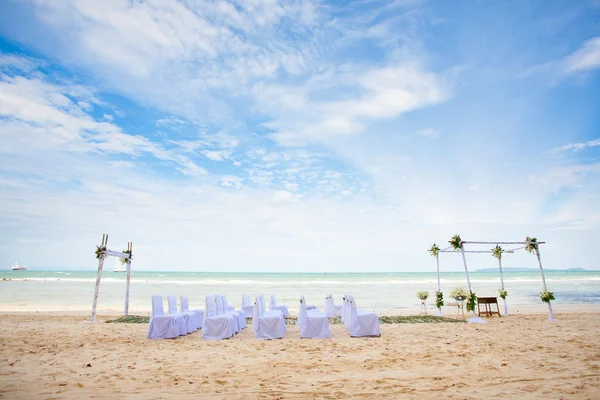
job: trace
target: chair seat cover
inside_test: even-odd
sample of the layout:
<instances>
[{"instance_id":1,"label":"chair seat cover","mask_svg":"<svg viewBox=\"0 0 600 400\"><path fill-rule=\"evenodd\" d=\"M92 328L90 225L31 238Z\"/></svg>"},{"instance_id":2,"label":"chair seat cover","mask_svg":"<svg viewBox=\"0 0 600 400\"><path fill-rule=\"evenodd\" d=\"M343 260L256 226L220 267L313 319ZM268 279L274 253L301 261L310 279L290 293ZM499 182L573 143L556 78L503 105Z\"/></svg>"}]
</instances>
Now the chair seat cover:
<instances>
[{"instance_id":1,"label":"chair seat cover","mask_svg":"<svg viewBox=\"0 0 600 400\"><path fill-rule=\"evenodd\" d=\"M202 339L205 340L222 340L231 337L235 332L234 321L232 315L217 314L215 300L213 296L207 295L203 318Z\"/></svg>"},{"instance_id":2,"label":"chair seat cover","mask_svg":"<svg viewBox=\"0 0 600 400\"><path fill-rule=\"evenodd\" d=\"M191 316L192 324L194 331L198 329L202 328L203 316L204 310L189 310L189 302L187 296L181 296L181 313L187 313Z\"/></svg>"},{"instance_id":3,"label":"chair seat cover","mask_svg":"<svg viewBox=\"0 0 600 400\"><path fill-rule=\"evenodd\" d=\"M179 323L178 328L181 335L185 335L194 332L195 330L191 315L185 313L181 313L177 311L177 303L176 296L172 295L167 296L168 301L169 315L180 316L182 322Z\"/></svg>"},{"instance_id":4,"label":"chair seat cover","mask_svg":"<svg viewBox=\"0 0 600 400\"><path fill-rule=\"evenodd\" d=\"M298 316L298 323L300 331L300 338L330 338L331 336L329 322L324 312L316 310L312 310L309 312L306 308L306 303L303 295L301 296L299 313Z\"/></svg>"},{"instance_id":5,"label":"chair seat cover","mask_svg":"<svg viewBox=\"0 0 600 400\"><path fill-rule=\"evenodd\" d=\"M242 295L242 305L241 310L243 311L245 318L252 318L253 313L254 305L252 302L251 297L247 295Z\"/></svg>"},{"instance_id":6,"label":"chair seat cover","mask_svg":"<svg viewBox=\"0 0 600 400\"><path fill-rule=\"evenodd\" d=\"M281 311L281 314L282 312L284 318L286 318L290 316L289 311L287 305L279 304L277 304L275 295L271 295L270 310L271 311Z\"/></svg>"},{"instance_id":7,"label":"chair seat cover","mask_svg":"<svg viewBox=\"0 0 600 400\"><path fill-rule=\"evenodd\" d=\"M324 311L328 318L339 316L341 316L342 305L335 305L331 294L330 293L327 297L326 295Z\"/></svg>"},{"instance_id":8,"label":"chair seat cover","mask_svg":"<svg viewBox=\"0 0 600 400\"><path fill-rule=\"evenodd\" d=\"M263 313L264 301L260 296L256 296L256 305L253 311L252 324L254 332L255 338L260 340L281 338L285 335L286 329L285 320L281 313Z\"/></svg>"},{"instance_id":9,"label":"chair seat cover","mask_svg":"<svg viewBox=\"0 0 600 400\"><path fill-rule=\"evenodd\" d=\"M158 339L175 338L180 336L180 328L182 323L185 324L182 316L170 315L164 315L163 302L162 297L155 294L152 298L152 313L149 325L149 328L147 337L150 339Z\"/></svg>"},{"instance_id":10,"label":"chair seat cover","mask_svg":"<svg viewBox=\"0 0 600 400\"><path fill-rule=\"evenodd\" d=\"M375 312L362 309L357 310L355 301L352 295L348 295L349 302L347 319L349 320L349 332L352 337L375 336L380 336L380 325L378 316Z\"/></svg>"}]
</instances>

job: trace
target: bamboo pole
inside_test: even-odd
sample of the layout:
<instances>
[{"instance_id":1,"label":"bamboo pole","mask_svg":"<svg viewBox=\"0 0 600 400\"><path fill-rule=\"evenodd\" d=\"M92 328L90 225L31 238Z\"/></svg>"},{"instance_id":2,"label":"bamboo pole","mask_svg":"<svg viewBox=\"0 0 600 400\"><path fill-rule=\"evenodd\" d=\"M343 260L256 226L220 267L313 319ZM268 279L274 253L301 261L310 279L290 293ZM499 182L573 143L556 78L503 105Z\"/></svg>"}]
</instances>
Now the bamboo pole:
<instances>
[{"instance_id":1,"label":"bamboo pole","mask_svg":"<svg viewBox=\"0 0 600 400\"><path fill-rule=\"evenodd\" d=\"M100 254L99 260L97 277L95 286L95 290L92 308L91 320L92 324L96 322L96 312L98 299L101 276L105 258L106 258L106 254L102 251ZM104 234L103 233L103 237L101 247L106 248L107 243L108 239L108 235Z\"/></svg>"},{"instance_id":2,"label":"bamboo pole","mask_svg":"<svg viewBox=\"0 0 600 400\"><path fill-rule=\"evenodd\" d=\"M437 274L437 292L442 292L441 291L440 277L439 262L439 254L436 254ZM441 307L438 307L438 316L442 316L443 315ZM437 302L437 293L436 294L436 304Z\"/></svg>"},{"instance_id":3,"label":"bamboo pole","mask_svg":"<svg viewBox=\"0 0 600 400\"><path fill-rule=\"evenodd\" d=\"M503 292L505 290L503 278L503 272L502 267L501 258L502 257L498 258L500 274L501 284L501 288ZM508 314L507 302L505 298L503 298L504 306L504 315L507 316Z\"/></svg>"},{"instance_id":4,"label":"bamboo pole","mask_svg":"<svg viewBox=\"0 0 600 400\"><path fill-rule=\"evenodd\" d=\"M126 271L126 286L125 303L124 316L128 316L129 307L130 287L130 282L132 255L132 244L130 241L128 244L129 256L128 260L127 258Z\"/></svg>"},{"instance_id":5,"label":"bamboo pole","mask_svg":"<svg viewBox=\"0 0 600 400\"><path fill-rule=\"evenodd\" d=\"M539 250L537 246L534 246L534 251L536 255L540 269L542 277L543 283L543 287L544 291L547 291L547 287L544 273L541 261ZM553 321L554 317L552 308L550 300L547 304L548 306L549 312L549 316L548 320Z\"/></svg>"},{"instance_id":6,"label":"bamboo pole","mask_svg":"<svg viewBox=\"0 0 600 400\"><path fill-rule=\"evenodd\" d=\"M461 242L461 246L460 247L464 266L469 290L469 294L472 293L472 289L468 271L464 249L462 245L465 242ZM481 318L477 316L475 309L473 309L473 317L468 320L469 323L485 323L486 321Z\"/></svg>"}]
</instances>

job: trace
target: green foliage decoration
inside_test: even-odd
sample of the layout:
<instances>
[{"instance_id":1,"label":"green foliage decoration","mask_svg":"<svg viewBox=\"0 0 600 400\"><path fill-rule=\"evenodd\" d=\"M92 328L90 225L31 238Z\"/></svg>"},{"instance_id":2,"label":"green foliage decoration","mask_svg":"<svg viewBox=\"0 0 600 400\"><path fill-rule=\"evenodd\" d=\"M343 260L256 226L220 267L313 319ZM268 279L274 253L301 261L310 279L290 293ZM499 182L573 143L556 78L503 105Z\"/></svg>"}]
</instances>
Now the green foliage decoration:
<instances>
[{"instance_id":1,"label":"green foliage decoration","mask_svg":"<svg viewBox=\"0 0 600 400\"><path fill-rule=\"evenodd\" d=\"M505 251L498 245L495 246L495 247L491 249L492 253L492 256L497 258L500 259L502 258L502 253Z\"/></svg>"},{"instance_id":2,"label":"green foliage decoration","mask_svg":"<svg viewBox=\"0 0 600 400\"><path fill-rule=\"evenodd\" d=\"M431 256L436 257L437 257L440 251L440 249L435 242L428 251L430 252Z\"/></svg>"},{"instance_id":3,"label":"green foliage decoration","mask_svg":"<svg viewBox=\"0 0 600 400\"><path fill-rule=\"evenodd\" d=\"M528 235L525 240L525 241L529 243L526 245L525 250L530 253L534 252L533 251L538 249L537 238L530 238Z\"/></svg>"},{"instance_id":4,"label":"green foliage decoration","mask_svg":"<svg viewBox=\"0 0 600 400\"><path fill-rule=\"evenodd\" d=\"M552 300L555 300L554 294L553 293L546 290L540 292L540 298L543 302L548 303Z\"/></svg>"},{"instance_id":5,"label":"green foliage decoration","mask_svg":"<svg viewBox=\"0 0 600 400\"><path fill-rule=\"evenodd\" d=\"M449 243L452 247L454 251L457 251L461 249L462 247L462 241L459 235L457 234L458 235L454 235L449 242Z\"/></svg>"},{"instance_id":6,"label":"green foliage decoration","mask_svg":"<svg viewBox=\"0 0 600 400\"><path fill-rule=\"evenodd\" d=\"M439 291L437 291L435 292L436 296L436 308L440 308L444 305L443 292Z\"/></svg>"},{"instance_id":7,"label":"green foliage decoration","mask_svg":"<svg viewBox=\"0 0 600 400\"><path fill-rule=\"evenodd\" d=\"M476 294L471 291L470 290L470 294L469 294L466 306L467 311L474 311L477 302L477 298Z\"/></svg>"},{"instance_id":8,"label":"green foliage decoration","mask_svg":"<svg viewBox=\"0 0 600 400\"><path fill-rule=\"evenodd\" d=\"M503 289L498 289L499 297L503 298L501 299L506 299L507 295L507 291Z\"/></svg>"}]
</instances>

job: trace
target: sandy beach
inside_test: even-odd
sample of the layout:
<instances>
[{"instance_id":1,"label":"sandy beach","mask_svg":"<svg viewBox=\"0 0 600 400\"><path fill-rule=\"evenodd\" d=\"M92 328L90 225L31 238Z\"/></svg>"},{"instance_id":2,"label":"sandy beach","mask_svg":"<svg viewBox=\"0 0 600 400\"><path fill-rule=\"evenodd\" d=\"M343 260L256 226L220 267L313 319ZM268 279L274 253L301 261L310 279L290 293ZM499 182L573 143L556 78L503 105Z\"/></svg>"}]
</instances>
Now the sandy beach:
<instances>
[{"instance_id":1,"label":"sandy beach","mask_svg":"<svg viewBox=\"0 0 600 400\"><path fill-rule=\"evenodd\" d=\"M97 324L90 324L82 313L2 313L0 320L0 397L13 399L114 398L152 399L171 398L278 398L285 399L322 398L326 399L375 398L433 399L438 398L476 399L485 398L600 399L600 312L594 307L580 313L558 313L556 322L548 322L545 314L530 314L488 318L488 324L411 324L381 325L381 338L350 338L342 325L332 325L332 340L299 339L298 327L289 326L284 340L255 341L250 327L231 339L217 342L202 341L200 331L174 340L146 340L148 324L108 324L103 322L115 316L99 316Z\"/></svg>"}]
</instances>

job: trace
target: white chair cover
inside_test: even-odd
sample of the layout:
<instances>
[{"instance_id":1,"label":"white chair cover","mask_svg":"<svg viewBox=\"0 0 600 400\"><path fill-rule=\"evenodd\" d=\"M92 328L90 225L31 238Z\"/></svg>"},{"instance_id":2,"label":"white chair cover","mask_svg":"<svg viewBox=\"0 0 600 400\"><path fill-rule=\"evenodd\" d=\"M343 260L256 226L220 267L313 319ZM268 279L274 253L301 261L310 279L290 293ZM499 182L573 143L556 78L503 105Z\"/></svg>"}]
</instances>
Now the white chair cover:
<instances>
[{"instance_id":1,"label":"white chair cover","mask_svg":"<svg viewBox=\"0 0 600 400\"><path fill-rule=\"evenodd\" d=\"M282 312L284 318L290 317L289 316L289 311L287 306L285 305L279 305L277 304L275 295L271 295L270 310L273 311L277 310Z\"/></svg>"},{"instance_id":2,"label":"white chair cover","mask_svg":"<svg viewBox=\"0 0 600 400\"><path fill-rule=\"evenodd\" d=\"M154 339L175 338L179 336L179 330L178 328L179 324L178 320L182 320L181 317L169 315L164 315L163 302L162 297L155 294L152 298L152 313L149 325L148 336L149 339Z\"/></svg>"},{"instance_id":3,"label":"white chair cover","mask_svg":"<svg viewBox=\"0 0 600 400\"><path fill-rule=\"evenodd\" d=\"M207 295L204 313L204 319L202 333L202 339L207 340L221 340L233 336L234 329L233 325L233 320L231 316L223 315L216 315L216 305L213 296Z\"/></svg>"},{"instance_id":4,"label":"white chair cover","mask_svg":"<svg viewBox=\"0 0 600 400\"><path fill-rule=\"evenodd\" d=\"M376 313L374 312L362 309L357 309L355 301L352 295L347 295L347 299L349 303L346 317L349 321L349 329L351 337L376 336L380 336L380 328L379 319Z\"/></svg>"},{"instance_id":5,"label":"white chair cover","mask_svg":"<svg viewBox=\"0 0 600 400\"><path fill-rule=\"evenodd\" d=\"M236 315L228 310L228 307L226 303L223 295L214 295L215 300L217 309L217 315L224 315L228 317L231 321L230 326L233 328L232 335L238 333L241 329Z\"/></svg>"},{"instance_id":6,"label":"white chair cover","mask_svg":"<svg viewBox=\"0 0 600 400\"><path fill-rule=\"evenodd\" d=\"M195 330L191 314L177 312L177 303L176 296L172 295L167 296L169 312L170 315L178 315L182 317L184 322L180 327L181 331L180 335L185 335L194 332Z\"/></svg>"},{"instance_id":7,"label":"white chair cover","mask_svg":"<svg viewBox=\"0 0 600 400\"><path fill-rule=\"evenodd\" d=\"M242 304L241 308L244 313L245 318L252 318L253 311L254 307L252 300L250 296L246 294L242 295Z\"/></svg>"},{"instance_id":8,"label":"white chair cover","mask_svg":"<svg viewBox=\"0 0 600 400\"><path fill-rule=\"evenodd\" d=\"M283 317L283 312L280 310L266 310L265 303L264 295L259 295L255 297L257 304L260 308L260 315L274 314L275 315L282 315Z\"/></svg>"},{"instance_id":9,"label":"white chair cover","mask_svg":"<svg viewBox=\"0 0 600 400\"><path fill-rule=\"evenodd\" d=\"M223 300L224 302L225 308L230 310L230 311L234 316L237 320L237 324L240 331L244 329L246 326L246 319L244 314L242 310L237 310L236 311L234 307L228 305L228 301L226 296L223 296Z\"/></svg>"},{"instance_id":10,"label":"white chair cover","mask_svg":"<svg viewBox=\"0 0 600 400\"><path fill-rule=\"evenodd\" d=\"M169 306L169 315L179 316L178 323L179 335L182 336L195 331L192 329L191 319L189 315L182 314L177 312L177 298L174 296L167 296L167 302Z\"/></svg>"},{"instance_id":11,"label":"white chair cover","mask_svg":"<svg viewBox=\"0 0 600 400\"><path fill-rule=\"evenodd\" d=\"M341 315L342 308L342 304L338 306L334 304L333 298L331 294L330 294L325 298L325 302L324 311L325 313L328 318L339 316Z\"/></svg>"},{"instance_id":12,"label":"white chair cover","mask_svg":"<svg viewBox=\"0 0 600 400\"><path fill-rule=\"evenodd\" d=\"M304 296L301 296L298 318L298 323L300 331L300 338L330 338L331 336L329 322L325 313L318 311L307 312L306 303Z\"/></svg>"},{"instance_id":13,"label":"white chair cover","mask_svg":"<svg viewBox=\"0 0 600 400\"><path fill-rule=\"evenodd\" d=\"M342 322L344 323L344 327L349 330L349 320L347 317L348 313L349 303L348 294L344 294L343 299L341 317Z\"/></svg>"},{"instance_id":14,"label":"white chair cover","mask_svg":"<svg viewBox=\"0 0 600 400\"><path fill-rule=\"evenodd\" d=\"M256 339L272 339L281 338L285 335L286 329L285 320L280 312L263 314L264 304L261 304L261 296L256 296L256 304L253 311L252 325Z\"/></svg>"},{"instance_id":15,"label":"white chair cover","mask_svg":"<svg viewBox=\"0 0 600 400\"><path fill-rule=\"evenodd\" d=\"M181 296L180 301L181 299L181 312L190 314L192 318L194 330L200 329L202 326L204 310L189 310L189 302L187 296Z\"/></svg>"}]
</instances>

